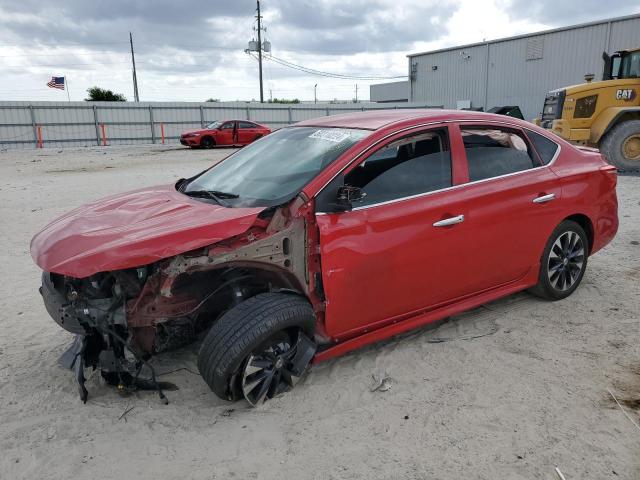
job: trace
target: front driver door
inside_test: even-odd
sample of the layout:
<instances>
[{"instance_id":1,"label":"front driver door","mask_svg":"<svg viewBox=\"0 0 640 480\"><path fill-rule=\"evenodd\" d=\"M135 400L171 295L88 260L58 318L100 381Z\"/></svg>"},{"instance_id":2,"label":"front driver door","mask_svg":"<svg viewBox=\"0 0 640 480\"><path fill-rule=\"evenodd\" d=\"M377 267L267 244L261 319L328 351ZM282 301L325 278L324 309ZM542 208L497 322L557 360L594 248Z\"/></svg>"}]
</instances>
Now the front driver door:
<instances>
[{"instance_id":1,"label":"front driver door","mask_svg":"<svg viewBox=\"0 0 640 480\"><path fill-rule=\"evenodd\" d=\"M456 189L451 189L458 162L453 162L449 142L449 129L442 126L394 138L356 165L348 168L331 182L317 197L317 222L319 227L323 285L326 298L326 327L328 335L343 338L407 317L423 308L445 302L465 290L469 275L467 262L472 256L468 249L470 239L460 233L464 223L457 224L456 218L462 206L456 202ZM331 202L335 202L337 188L341 185L357 186L367 196L349 212L331 213Z\"/></svg>"},{"instance_id":2,"label":"front driver door","mask_svg":"<svg viewBox=\"0 0 640 480\"><path fill-rule=\"evenodd\" d=\"M235 121L228 121L223 124L220 128L218 133L216 136L216 141L217 145L233 145L234 143Z\"/></svg>"}]
</instances>

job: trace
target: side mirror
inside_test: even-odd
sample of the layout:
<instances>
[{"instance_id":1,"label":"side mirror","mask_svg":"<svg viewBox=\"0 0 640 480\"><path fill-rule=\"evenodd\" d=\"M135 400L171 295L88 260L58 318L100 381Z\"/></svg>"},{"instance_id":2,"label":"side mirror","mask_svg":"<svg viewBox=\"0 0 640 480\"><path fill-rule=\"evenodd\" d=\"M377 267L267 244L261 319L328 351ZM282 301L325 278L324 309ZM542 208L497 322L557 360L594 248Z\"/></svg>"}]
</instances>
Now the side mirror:
<instances>
[{"instance_id":1,"label":"side mirror","mask_svg":"<svg viewBox=\"0 0 640 480\"><path fill-rule=\"evenodd\" d=\"M354 203L362 201L367 194L360 189L361 188L348 185L338 187L336 202L334 205L336 212L341 212L351 211Z\"/></svg>"}]
</instances>

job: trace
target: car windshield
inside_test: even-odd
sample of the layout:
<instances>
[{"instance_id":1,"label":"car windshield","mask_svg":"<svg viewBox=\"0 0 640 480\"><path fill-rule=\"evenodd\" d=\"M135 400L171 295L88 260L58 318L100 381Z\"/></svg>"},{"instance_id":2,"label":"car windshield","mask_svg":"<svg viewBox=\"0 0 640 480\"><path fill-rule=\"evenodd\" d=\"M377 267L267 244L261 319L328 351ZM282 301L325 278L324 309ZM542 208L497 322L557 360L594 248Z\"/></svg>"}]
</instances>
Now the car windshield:
<instances>
[{"instance_id":1,"label":"car windshield","mask_svg":"<svg viewBox=\"0 0 640 480\"><path fill-rule=\"evenodd\" d=\"M206 125L206 128L210 129L214 129L218 128L221 124L221 122L219 121L215 121Z\"/></svg>"},{"instance_id":2,"label":"car windshield","mask_svg":"<svg viewBox=\"0 0 640 480\"><path fill-rule=\"evenodd\" d=\"M353 129L307 127L290 127L279 130L244 148L194 179L180 190L187 195L217 199L224 205L235 207L273 206L281 204L295 196L302 188L322 170L352 146L369 135L371 131Z\"/></svg>"}]
</instances>

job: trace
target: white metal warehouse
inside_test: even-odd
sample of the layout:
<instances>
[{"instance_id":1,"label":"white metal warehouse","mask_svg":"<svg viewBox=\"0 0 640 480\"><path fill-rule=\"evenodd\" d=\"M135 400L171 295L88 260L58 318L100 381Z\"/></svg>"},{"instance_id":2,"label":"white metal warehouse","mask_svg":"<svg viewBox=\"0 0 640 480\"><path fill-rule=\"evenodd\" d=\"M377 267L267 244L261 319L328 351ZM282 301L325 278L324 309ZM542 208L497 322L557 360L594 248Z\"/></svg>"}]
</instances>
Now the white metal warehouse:
<instances>
[{"instance_id":1,"label":"white metal warehouse","mask_svg":"<svg viewBox=\"0 0 640 480\"><path fill-rule=\"evenodd\" d=\"M496 106L519 105L526 119L532 119L541 111L546 93L551 90L584 82L584 74L593 73L598 81L601 77L603 68L602 53L640 46L640 15L631 15L502 39L427 52L408 55L409 71L408 94L409 102L420 102L452 108L481 107L486 110Z\"/></svg>"}]
</instances>

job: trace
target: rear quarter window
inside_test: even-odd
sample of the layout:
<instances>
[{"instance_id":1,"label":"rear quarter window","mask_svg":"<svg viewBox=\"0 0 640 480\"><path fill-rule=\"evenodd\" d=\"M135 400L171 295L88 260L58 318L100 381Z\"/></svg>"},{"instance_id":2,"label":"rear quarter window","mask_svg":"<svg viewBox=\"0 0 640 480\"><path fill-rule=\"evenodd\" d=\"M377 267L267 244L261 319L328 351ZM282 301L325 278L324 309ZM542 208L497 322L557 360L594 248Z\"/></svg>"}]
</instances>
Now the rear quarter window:
<instances>
[{"instance_id":1,"label":"rear quarter window","mask_svg":"<svg viewBox=\"0 0 640 480\"><path fill-rule=\"evenodd\" d=\"M546 165L550 163L553 159L559 149L559 145L540 134L536 133L532 131L526 131L527 135L531 141L539 156L543 164Z\"/></svg>"}]
</instances>

